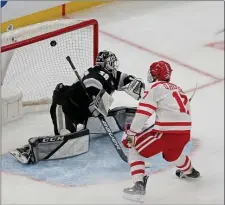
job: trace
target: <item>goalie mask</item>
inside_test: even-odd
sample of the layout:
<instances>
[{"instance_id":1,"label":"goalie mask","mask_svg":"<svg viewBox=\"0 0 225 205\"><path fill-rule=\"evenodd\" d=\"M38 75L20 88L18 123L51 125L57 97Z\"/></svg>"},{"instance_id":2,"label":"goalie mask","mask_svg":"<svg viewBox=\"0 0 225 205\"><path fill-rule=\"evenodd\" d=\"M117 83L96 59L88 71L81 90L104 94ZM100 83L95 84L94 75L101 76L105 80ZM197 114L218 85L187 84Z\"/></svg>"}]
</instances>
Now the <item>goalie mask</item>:
<instances>
[{"instance_id":1,"label":"goalie mask","mask_svg":"<svg viewBox=\"0 0 225 205\"><path fill-rule=\"evenodd\" d=\"M96 60L96 65L99 65L103 67L108 71L115 77L116 77L116 73L119 66L119 62L115 54L109 51L105 50L104 50L100 52L99 52L97 57Z\"/></svg>"}]
</instances>

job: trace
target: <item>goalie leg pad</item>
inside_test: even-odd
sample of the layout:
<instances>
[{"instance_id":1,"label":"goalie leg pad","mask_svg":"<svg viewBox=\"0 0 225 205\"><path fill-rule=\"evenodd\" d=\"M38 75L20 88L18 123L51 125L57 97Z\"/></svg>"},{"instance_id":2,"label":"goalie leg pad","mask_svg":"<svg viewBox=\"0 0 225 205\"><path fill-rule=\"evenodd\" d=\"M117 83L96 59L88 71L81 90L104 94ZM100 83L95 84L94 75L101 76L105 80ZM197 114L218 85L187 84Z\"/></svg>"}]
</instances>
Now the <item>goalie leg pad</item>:
<instances>
[{"instance_id":1,"label":"goalie leg pad","mask_svg":"<svg viewBox=\"0 0 225 205\"><path fill-rule=\"evenodd\" d=\"M62 106L61 105L57 105L56 110L56 116L57 126L60 133L60 129L61 130L65 128L65 115L62 110Z\"/></svg>"},{"instance_id":2,"label":"goalie leg pad","mask_svg":"<svg viewBox=\"0 0 225 205\"><path fill-rule=\"evenodd\" d=\"M53 136L39 137L30 138L29 143L31 147L32 155L32 159L33 163L37 163L42 160L62 159L64 158L76 156L84 153L88 152L89 148L89 143L90 139L89 130L85 129L78 132L68 134L64 135Z\"/></svg>"},{"instance_id":3,"label":"goalie leg pad","mask_svg":"<svg viewBox=\"0 0 225 205\"><path fill-rule=\"evenodd\" d=\"M72 122L66 114L64 113L61 105L57 105L56 110L56 121L59 134L63 129L68 129L72 134L72 132L76 132L77 126L76 122Z\"/></svg>"}]
</instances>

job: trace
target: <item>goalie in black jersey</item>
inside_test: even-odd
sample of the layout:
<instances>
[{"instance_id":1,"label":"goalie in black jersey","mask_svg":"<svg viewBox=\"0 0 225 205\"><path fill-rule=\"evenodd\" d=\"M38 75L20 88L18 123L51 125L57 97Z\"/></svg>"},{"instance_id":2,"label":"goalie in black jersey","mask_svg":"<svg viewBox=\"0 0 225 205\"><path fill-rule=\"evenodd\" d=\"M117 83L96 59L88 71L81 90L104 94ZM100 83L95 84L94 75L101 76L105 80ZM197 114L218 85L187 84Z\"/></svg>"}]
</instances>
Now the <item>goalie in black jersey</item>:
<instances>
[{"instance_id":1,"label":"goalie in black jersey","mask_svg":"<svg viewBox=\"0 0 225 205\"><path fill-rule=\"evenodd\" d=\"M75 132L78 124L86 125L88 118L92 116L98 116L100 110L96 110L93 103L96 97L103 88L109 96L108 100L112 102L112 98L110 97L114 92L115 90L120 91L124 91L133 97L138 100L141 96L141 92L144 87L144 83L139 79L135 78L134 76L123 73L117 70L119 65L119 63L115 54L109 51L104 50L100 52L97 57L95 66L88 69L83 76L82 80L86 88L85 91L79 81L70 86L59 83L54 91L53 96L53 100L52 105L50 111L54 126L54 131L56 135L60 134L61 127L59 122L57 123L56 110L57 105L61 105L63 112L65 115L65 122L66 128L71 132ZM103 104L108 108L109 108L111 104ZM92 101L89 101L91 97Z\"/></svg>"},{"instance_id":2,"label":"goalie in black jersey","mask_svg":"<svg viewBox=\"0 0 225 205\"><path fill-rule=\"evenodd\" d=\"M71 85L65 85L61 83L58 84L53 92L52 103L50 110L51 117L54 127L55 138L49 136L38 138L31 138L28 145L10 152L16 159L23 163L34 163L43 160L57 158L53 155L59 152L60 148L62 147L60 143L65 142L65 138L59 137L67 134L70 140L66 141L71 141L75 138L81 140L83 136L87 136L90 129L87 125L89 118L101 115L107 116L113 100L112 95L115 91L124 91L129 95L138 100L141 98L145 86L142 80L130 75L118 71L119 62L115 54L109 51L103 50L97 55L95 66L88 69L82 77L82 81L85 86L85 90L82 86L81 82L78 81ZM61 158L76 155L89 150L87 149L75 154L74 153L66 154L56 157ZM41 155L45 155L40 158L40 150L37 150L37 144L42 144L42 151ZM96 99L100 96L101 98L100 105L96 106ZM127 122L118 122L118 118L115 118L117 124L122 124L119 129ZM52 151L49 144L58 144ZM121 109L111 112L111 115L117 114ZM80 124L84 126L80 132L77 126ZM94 127L100 126L97 123ZM72 133L76 133L74 138ZM126 115L125 111L123 115Z\"/></svg>"}]
</instances>

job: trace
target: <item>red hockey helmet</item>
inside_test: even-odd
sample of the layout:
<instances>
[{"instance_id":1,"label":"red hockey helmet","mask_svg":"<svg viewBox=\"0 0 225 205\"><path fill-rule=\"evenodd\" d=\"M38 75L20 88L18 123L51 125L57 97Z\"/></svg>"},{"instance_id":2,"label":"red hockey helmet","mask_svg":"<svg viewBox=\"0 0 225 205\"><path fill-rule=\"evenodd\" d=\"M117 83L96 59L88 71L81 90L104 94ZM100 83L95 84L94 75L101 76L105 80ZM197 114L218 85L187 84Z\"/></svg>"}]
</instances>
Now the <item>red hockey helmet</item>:
<instances>
[{"instance_id":1,"label":"red hockey helmet","mask_svg":"<svg viewBox=\"0 0 225 205\"><path fill-rule=\"evenodd\" d=\"M150 65L150 68L148 74L148 82L151 83L155 81L155 80L164 81L169 81L171 76L172 71L173 71L169 63L168 63L164 61L157 61L159 62L155 62Z\"/></svg>"}]
</instances>

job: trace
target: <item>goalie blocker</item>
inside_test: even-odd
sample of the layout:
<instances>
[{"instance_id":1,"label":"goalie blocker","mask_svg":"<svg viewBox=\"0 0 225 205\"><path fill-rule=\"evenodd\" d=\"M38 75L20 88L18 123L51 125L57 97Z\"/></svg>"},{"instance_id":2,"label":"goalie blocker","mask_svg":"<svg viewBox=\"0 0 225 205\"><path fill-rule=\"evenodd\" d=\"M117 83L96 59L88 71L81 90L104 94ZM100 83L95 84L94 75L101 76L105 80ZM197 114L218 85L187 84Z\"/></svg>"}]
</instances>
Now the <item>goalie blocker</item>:
<instances>
[{"instance_id":1,"label":"goalie blocker","mask_svg":"<svg viewBox=\"0 0 225 205\"><path fill-rule=\"evenodd\" d=\"M73 157L88 152L90 145L90 135L94 133L93 138L95 134L96 135L102 135L106 134L104 127L100 125L99 118L94 117L90 117L88 120L87 127L77 132L53 136L33 137L28 140L29 144L10 152L17 160L24 164L35 164L41 161L46 160L61 159L69 157ZM131 123L136 111L136 107L116 107L108 112L108 116L105 118L111 129L113 133L116 133L124 130L126 124ZM20 149L24 149L24 153L21 153Z\"/></svg>"}]
</instances>

